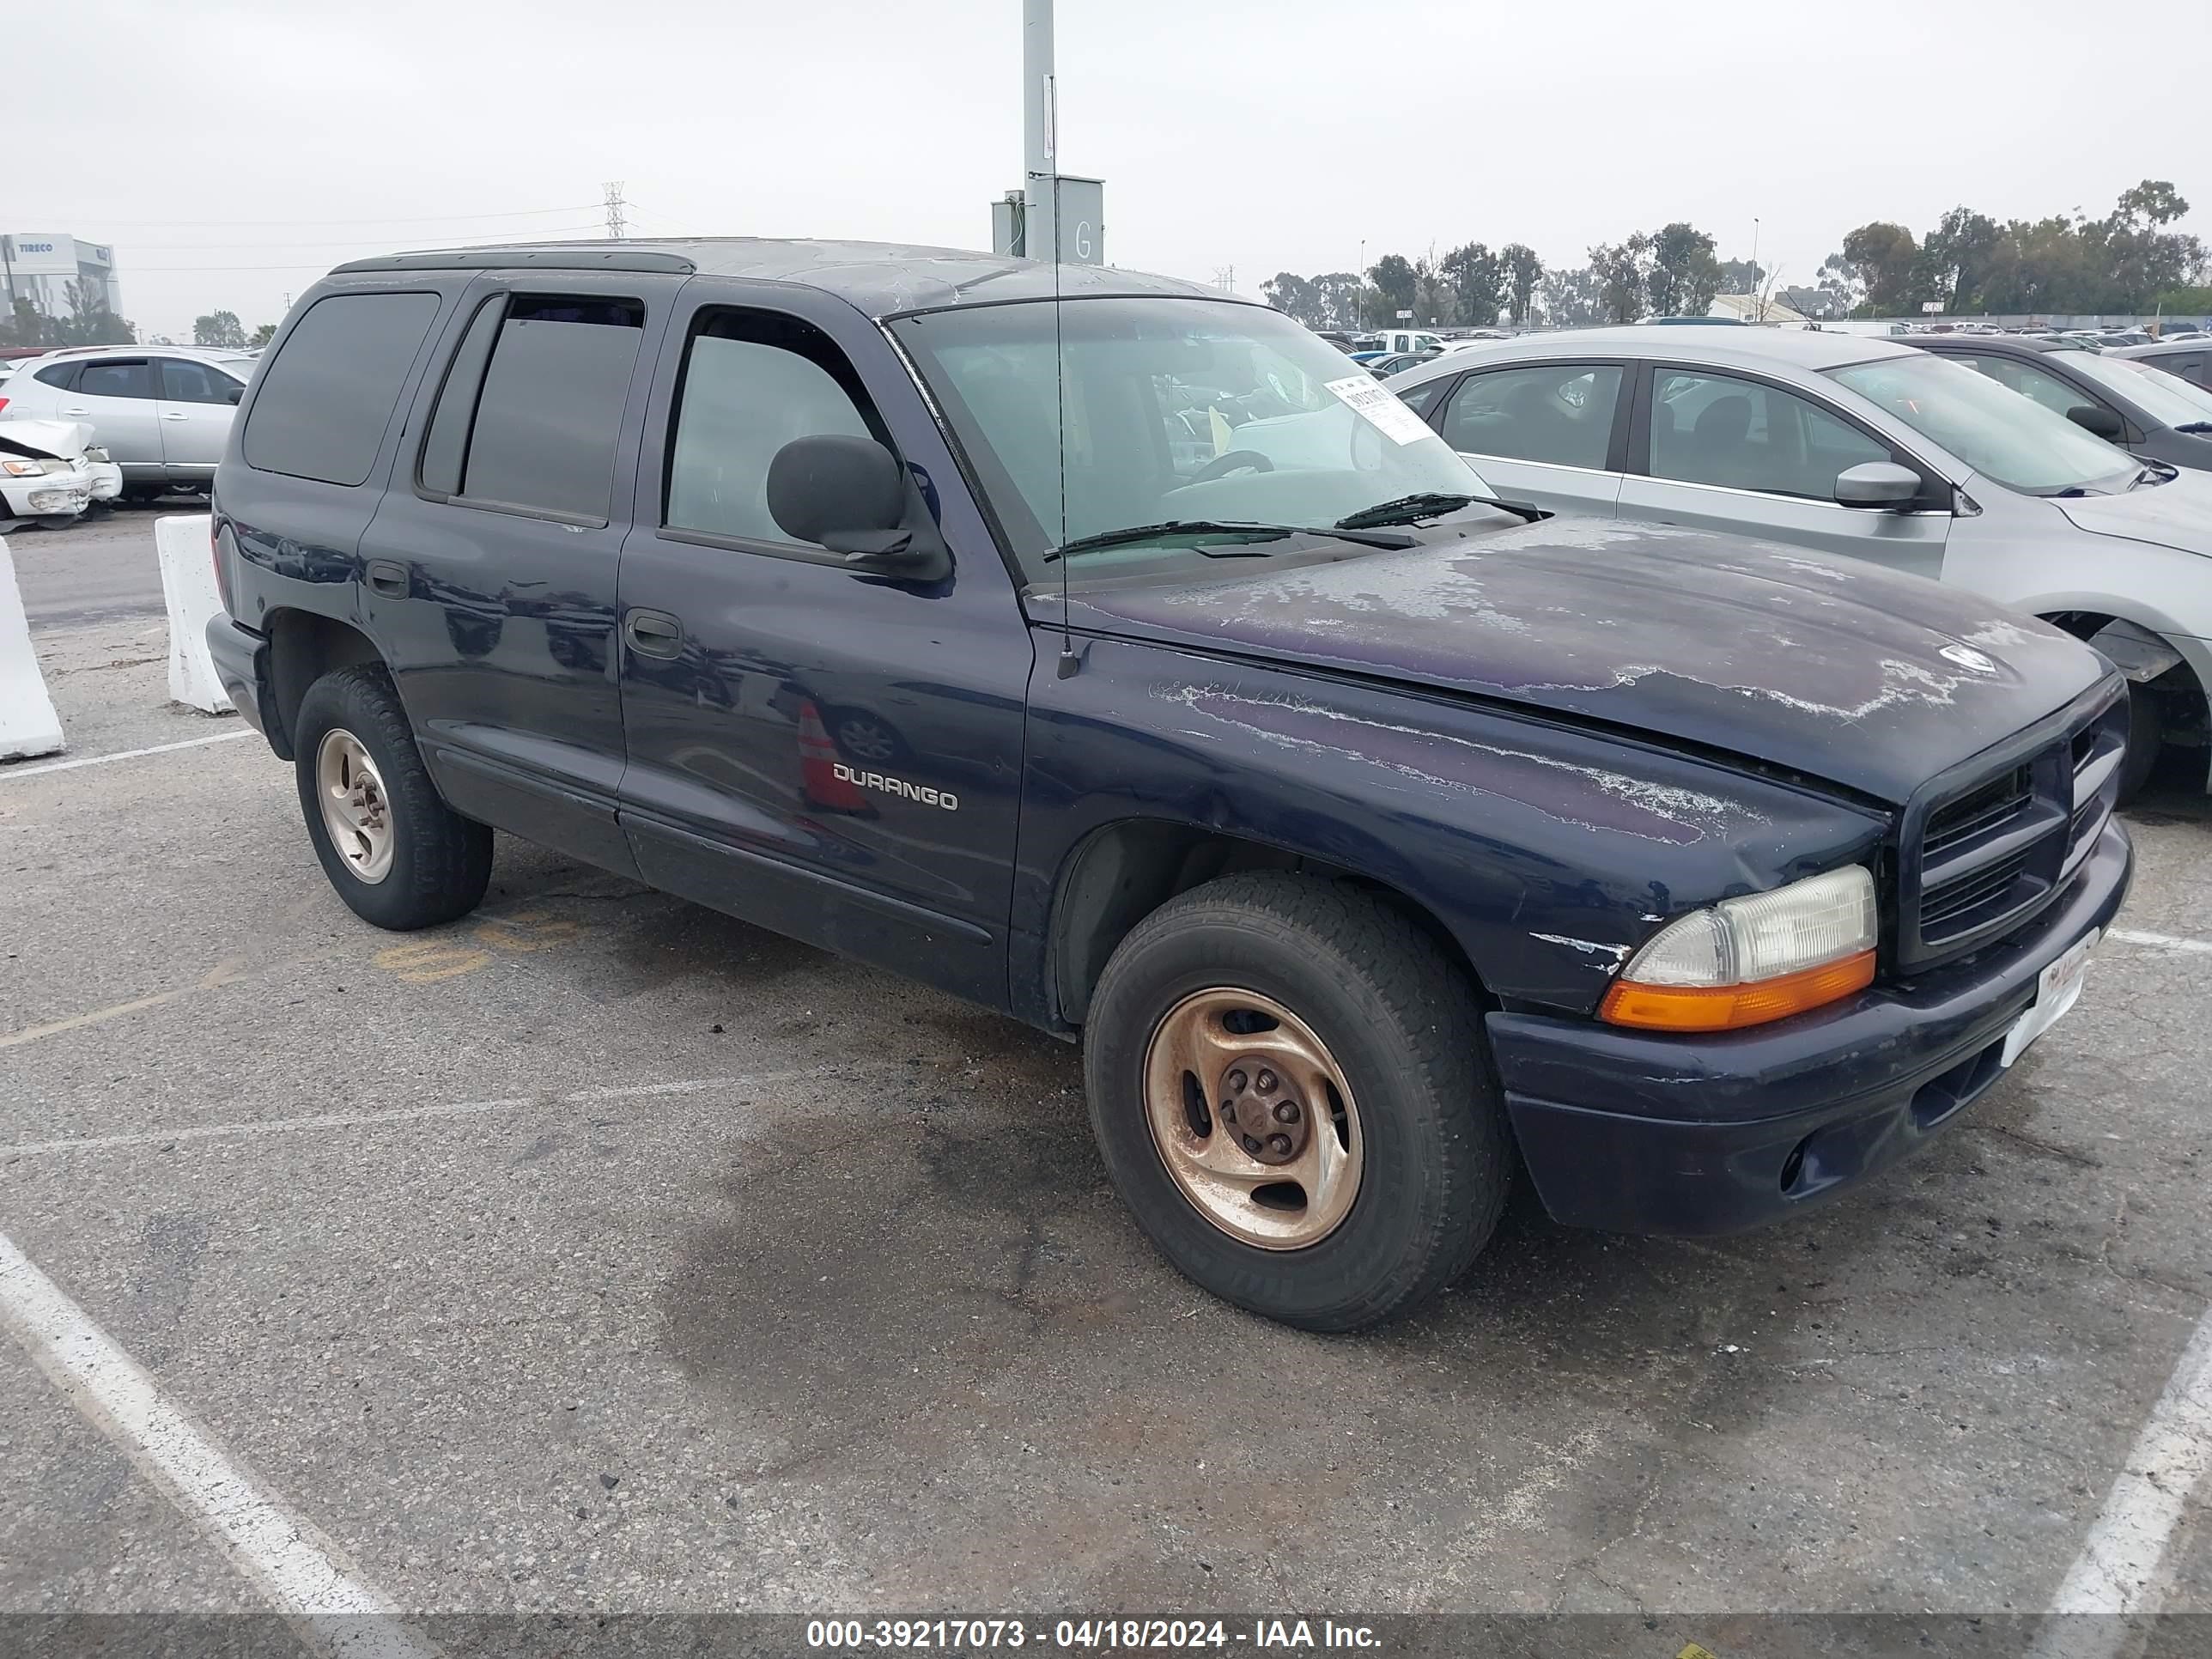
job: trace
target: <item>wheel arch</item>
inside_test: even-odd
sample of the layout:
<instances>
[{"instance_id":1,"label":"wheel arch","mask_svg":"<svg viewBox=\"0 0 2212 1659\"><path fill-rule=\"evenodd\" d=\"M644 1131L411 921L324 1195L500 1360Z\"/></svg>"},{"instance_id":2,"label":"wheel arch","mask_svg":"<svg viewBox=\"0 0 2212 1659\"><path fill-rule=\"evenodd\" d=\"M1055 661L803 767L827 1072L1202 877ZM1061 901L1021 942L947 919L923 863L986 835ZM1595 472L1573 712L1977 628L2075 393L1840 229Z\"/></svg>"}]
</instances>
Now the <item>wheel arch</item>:
<instances>
[{"instance_id":1,"label":"wheel arch","mask_svg":"<svg viewBox=\"0 0 2212 1659\"><path fill-rule=\"evenodd\" d=\"M1132 928L1170 899L1220 876L1259 870L1277 870L1351 883L1400 911L1436 942L1449 961L1464 971L1486 1006L1492 1002L1482 976L1458 937L1418 897L1388 882L1286 846L1202 824L1136 816L1097 826L1068 852L1055 883L1048 931L1047 963L1054 1015L1066 1028L1080 1028L1105 963Z\"/></svg>"},{"instance_id":2,"label":"wheel arch","mask_svg":"<svg viewBox=\"0 0 2212 1659\"><path fill-rule=\"evenodd\" d=\"M269 734L281 757L291 758L297 713L309 687L323 676L338 668L384 660L375 644L356 627L331 617L295 607L270 611L264 625L270 642L270 675L273 718L277 729Z\"/></svg>"}]
</instances>

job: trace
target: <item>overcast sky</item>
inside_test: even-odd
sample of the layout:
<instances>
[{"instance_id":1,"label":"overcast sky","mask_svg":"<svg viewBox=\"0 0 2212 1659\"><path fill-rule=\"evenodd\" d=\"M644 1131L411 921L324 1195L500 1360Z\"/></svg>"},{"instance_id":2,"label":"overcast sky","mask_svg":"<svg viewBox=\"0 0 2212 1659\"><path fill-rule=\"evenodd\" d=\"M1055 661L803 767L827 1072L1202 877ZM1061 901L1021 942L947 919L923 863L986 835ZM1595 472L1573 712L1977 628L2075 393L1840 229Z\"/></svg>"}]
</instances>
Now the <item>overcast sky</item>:
<instances>
[{"instance_id":1,"label":"overcast sky","mask_svg":"<svg viewBox=\"0 0 2212 1659\"><path fill-rule=\"evenodd\" d=\"M2142 176L2168 177L2197 205L2187 227L2212 238L2212 175L2202 53L2048 0L1942 0L1912 6L1665 8L1609 0L1508 9L1405 0L1382 13L1334 0L1060 0L1061 167L1106 179L1107 255L1115 264L1207 279L1228 265L1247 294L1279 269L1317 271L1469 240L1529 242L1549 264L1581 264L1590 243L1684 218L1716 236L1723 258L1748 256L1757 216L1761 258L1786 283L1809 280L1849 227L1881 216L1921 230L1960 201L2002 217L2106 210ZM194 315L221 306L252 328L337 260L392 249L598 230L603 182L623 179L639 232L834 236L988 246L988 201L1020 180L1019 0L79 0L10 8L8 57L19 65L98 64L98 73L31 71L10 77L7 230L69 232L117 248L126 313L145 331L187 338Z\"/></svg>"}]
</instances>

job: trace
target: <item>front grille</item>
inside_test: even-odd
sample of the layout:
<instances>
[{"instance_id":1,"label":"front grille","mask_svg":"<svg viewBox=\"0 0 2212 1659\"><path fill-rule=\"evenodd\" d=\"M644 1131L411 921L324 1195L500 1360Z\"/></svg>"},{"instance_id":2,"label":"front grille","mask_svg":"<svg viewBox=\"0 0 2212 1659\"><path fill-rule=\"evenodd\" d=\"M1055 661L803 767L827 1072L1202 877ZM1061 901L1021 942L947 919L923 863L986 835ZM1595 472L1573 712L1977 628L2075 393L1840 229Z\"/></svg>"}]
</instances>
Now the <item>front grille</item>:
<instances>
[{"instance_id":1,"label":"front grille","mask_svg":"<svg viewBox=\"0 0 2212 1659\"><path fill-rule=\"evenodd\" d=\"M1930 885L1925 890L1921 909L1921 930L1923 939L1936 944L1957 935L2002 912L2015 897L2015 890L2028 866L2030 854L2025 851L2010 855L1996 864Z\"/></svg>"},{"instance_id":2,"label":"front grille","mask_svg":"<svg viewBox=\"0 0 2212 1659\"><path fill-rule=\"evenodd\" d=\"M2021 765L1931 812L1923 839L1923 857L1934 860L1990 830L2014 822L2029 807L2031 798L2031 769Z\"/></svg>"},{"instance_id":3,"label":"front grille","mask_svg":"<svg viewBox=\"0 0 2212 1659\"><path fill-rule=\"evenodd\" d=\"M2070 710L2002 747L1981 773L1942 778L1908 807L1899 850L1895 963L1908 973L2001 941L2032 921L2087 857L2112 810L2127 724L2124 696Z\"/></svg>"}]
</instances>

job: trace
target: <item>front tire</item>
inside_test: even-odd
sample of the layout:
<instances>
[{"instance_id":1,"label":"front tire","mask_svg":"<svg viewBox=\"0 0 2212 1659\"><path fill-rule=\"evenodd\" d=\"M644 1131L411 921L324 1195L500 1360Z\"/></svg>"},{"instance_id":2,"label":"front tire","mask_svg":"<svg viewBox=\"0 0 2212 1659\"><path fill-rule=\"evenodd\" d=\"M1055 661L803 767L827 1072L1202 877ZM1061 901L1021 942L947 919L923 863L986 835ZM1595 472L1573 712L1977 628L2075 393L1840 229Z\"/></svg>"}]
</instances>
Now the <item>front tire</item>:
<instances>
[{"instance_id":1,"label":"front tire","mask_svg":"<svg viewBox=\"0 0 2212 1659\"><path fill-rule=\"evenodd\" d=\"M327 878L342 899L364 921L392 931L410 931L453 921L476 908L488 887L492 861L492 831L448 808L427 772L389 673L380 663L338 669L314 682L301 702L293 732L298 792L309 836Z\"/></svg>"},{"instance_id":2,"label":"front tire","mask_svg":"<svg viewBox=\"0 0 2212 1659\"><path fill-rule=\"evenodd\" d=\"M2117 804L2124 806L2132 802L2149 780L2163 745L2163 722L2159 695L2142 684L2130 683L2127 689L2129 726L2126 744L2121 762L2117 793Z\"/></svg>"},{"instance_id":3,"label":"front tire","mask_svg":"<svg viewBox=\"0 0 2212 1659\"><path fill-rule=\"evenodd\" d=\"M1357 1330L1411 1310L1437 1294L1468 1267L1494 1228L1508 1190L1511 1141L1471 981L1413 921L1350 884L1266 872L1218 879L1178 896L1141 921L1119 945L1102 975L1085 1023L1086 1082L1091 1120L1110 1176L1142 1227L1176 1267L1210 1292L1267 1317L1319 1332Z\"/></svg>"}]
</instances>

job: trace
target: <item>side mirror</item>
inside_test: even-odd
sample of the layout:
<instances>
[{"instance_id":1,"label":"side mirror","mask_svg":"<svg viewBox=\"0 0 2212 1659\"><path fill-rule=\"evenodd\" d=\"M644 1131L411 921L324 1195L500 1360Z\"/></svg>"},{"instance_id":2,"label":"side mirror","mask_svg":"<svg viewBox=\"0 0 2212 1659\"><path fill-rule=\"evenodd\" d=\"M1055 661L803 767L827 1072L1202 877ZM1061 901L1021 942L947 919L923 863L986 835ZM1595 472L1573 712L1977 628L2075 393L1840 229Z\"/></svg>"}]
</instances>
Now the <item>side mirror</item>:
<instances>
[{"instance_id":1,"label":"side mirror","mask_svg":"<svg viewBox=\"0 0 2212 1659\"><path fill-rule=\"evenodd\" d=\"M2099 437L2115 441L2124 436L2124 423L2117 412L2100 405L2081 404L2068 410L2068 418L2084 429Z\"/></svg>"},{"instance_id":2,"label":"side mirror","mask_svg":"<svg viewBox=\"0 0 2212 1659\"><path fill-rule=\"evenodd\" d=\"M227 404L234 406L241 402L245 387L241 386L234 386L228 391L225 399Z\"/></svg>"},{"instance_id":3,"label":"side mirror","mask_svg":"<svg viewBox=\"0 0 2212 1659\"><path fill-rule=\"evenodd\" d=\"M1843 505L1874 508L1894 508L1907 506L1918 497L1923 488L1920 477L1910 469L1893 462L1869 462L1841 471L1835 482L1835 500Z\"/></svg>"},{"instance_id":4,"label":"side mirror","mask_svg":"<svg viewBox=\"0 0 2212 1659\"><path fill-rule=\"evenodd\" d=\"M906 567L933 562L929 550L915 549L913 533L903 527L907 497L904 469L889 450L872 438L823 434L793 439L775 453L767 472L765 495L770 514L780 528L798 541L814 543L843 556L849 565L908 573Z\"/></svg>"}]
</instances>

